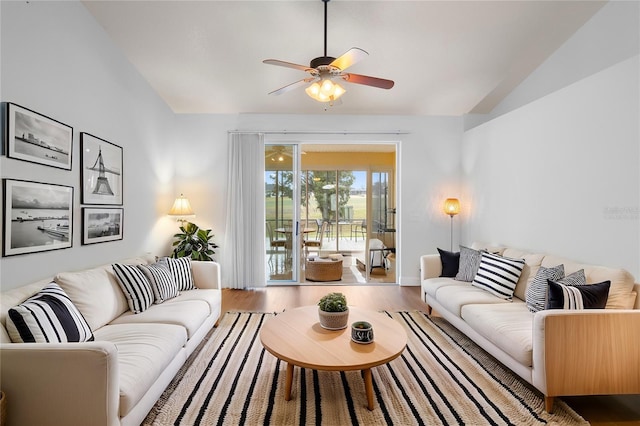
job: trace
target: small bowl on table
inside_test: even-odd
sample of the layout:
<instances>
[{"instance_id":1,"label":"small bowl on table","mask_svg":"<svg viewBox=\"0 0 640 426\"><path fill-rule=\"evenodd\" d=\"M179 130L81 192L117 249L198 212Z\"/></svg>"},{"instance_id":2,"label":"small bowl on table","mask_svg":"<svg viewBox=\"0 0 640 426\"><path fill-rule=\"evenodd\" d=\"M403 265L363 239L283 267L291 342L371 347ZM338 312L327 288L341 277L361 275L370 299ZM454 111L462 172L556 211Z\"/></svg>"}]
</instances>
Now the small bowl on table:
<instances>
[{"instance_id":1,"label":"small bowl on table","mask_svg":"<svg viewBox=\"0 0 640 426\"><path fill-rule=\"evenodd\" d=\"M355 342L361 344L368 344L373 342L374 336L372 326L369 322L363 321L357 321L352 323L351 330L351 339Z\"/></svg>"}]
</instances>

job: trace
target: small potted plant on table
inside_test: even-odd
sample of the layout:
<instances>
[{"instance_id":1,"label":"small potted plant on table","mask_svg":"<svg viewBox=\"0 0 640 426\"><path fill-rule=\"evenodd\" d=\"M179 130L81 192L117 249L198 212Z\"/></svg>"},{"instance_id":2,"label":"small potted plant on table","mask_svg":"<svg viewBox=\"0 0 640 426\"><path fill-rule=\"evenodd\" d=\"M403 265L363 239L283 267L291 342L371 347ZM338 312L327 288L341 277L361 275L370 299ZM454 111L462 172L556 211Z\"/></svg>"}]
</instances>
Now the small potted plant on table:
<instances>
[{"instance_id":1,"label":"small potted plant on table","mask_svg":"<svg viewBox=\"0 0 640 426\"><path fill-rule=\"evenodd\" d=\"M318 310L319 314L320 324L323 328L331 330L339 330L347 327L349 312L345 295L341 293L330 293L321 298L318 304L319 308Z\"/></svg>"}]
</instances>

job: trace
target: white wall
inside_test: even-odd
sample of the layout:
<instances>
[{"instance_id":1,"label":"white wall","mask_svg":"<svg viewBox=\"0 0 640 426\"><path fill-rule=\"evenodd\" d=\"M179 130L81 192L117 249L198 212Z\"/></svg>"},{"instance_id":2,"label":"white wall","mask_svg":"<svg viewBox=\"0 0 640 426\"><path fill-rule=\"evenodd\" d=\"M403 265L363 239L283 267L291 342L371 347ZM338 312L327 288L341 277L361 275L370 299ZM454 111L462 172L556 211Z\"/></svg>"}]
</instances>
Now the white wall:
<instances>
[{"instance_id":1,"label":"white wall","mask_svg":"<svg viewBox=\"0 0 640 426\"><path fill-rule=\"evenodd\" d=\"M74 186L75 198L73 248L1 258L0 262L1 286L5 289L49 277L59 271L79 269L148 252L157 252L166 245L167 228L171 225L164 217L171 204L174 193L172 186L174 172L172 148L175 116L108 38L80 2L0 2L1 29L0 99L4 102L13 102L59 120L74 128L72 172L1 157L1 177L54 183ZM89 132L124 148L124 241L81 246L80 165L79 132ZM165 232L151 232L159 229Z\"/></svg>"},{"instance_id":2,"label":"white wall","mask_svg":"<svg viewBox=\"0 0 640 426\"><path fill-rule=\"evenodd\" d=\"M636 55L466 132L462 150L463 179L471 212L464 228L463 242L486 241L560 255L580 261L625 268L640 279L639 209L640 205L639 139L639 90L639 59Z\"/></svg>"},{"instance_id":3,"label":"white wall","mask_svg":"<svg viewBox=\"0 0 640 426\"><path fill-rule=\"evenodd\" d=\"M465 117L465 128L468 129L532 102L556 91L574 82L598 72L638 54L640 47L640 1L610 1L542 64L487 115L470 115Z\"/></svg>"}]
</instances>

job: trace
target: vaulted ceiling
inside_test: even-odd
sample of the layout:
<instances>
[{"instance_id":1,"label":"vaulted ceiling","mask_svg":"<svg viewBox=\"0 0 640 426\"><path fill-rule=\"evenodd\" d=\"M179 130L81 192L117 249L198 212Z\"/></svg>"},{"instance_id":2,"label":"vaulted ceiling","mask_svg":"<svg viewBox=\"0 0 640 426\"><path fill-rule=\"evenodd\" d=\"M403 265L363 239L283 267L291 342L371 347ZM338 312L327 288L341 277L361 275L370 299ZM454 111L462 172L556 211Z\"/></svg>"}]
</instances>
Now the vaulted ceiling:
<instances>
[{"instance_id":1,"label":"vaulted ceiling","mask_svg":"<svg viewBox=\"0 0 640 426\"><path fill-rule=\"evenodd\" d=\"M337 57L352 47L364 49L370 55L350 68L351 72L395 80L395 87L387 90L346 83L342 103L326 109L327 113L348 114L458 115L489 112L603 6L603 1L361 1L332 0L328 5L328 55ZM321 113L326 106L306 96L302 88L276 96L268 96L269 92L306 77L303 71L263 64L262 60L271 58L306 65L314 58L323 55L324 4L321 0L253 1L91 1L83 4L141 74L176 113Z\"/></svg>"}]
</instances>

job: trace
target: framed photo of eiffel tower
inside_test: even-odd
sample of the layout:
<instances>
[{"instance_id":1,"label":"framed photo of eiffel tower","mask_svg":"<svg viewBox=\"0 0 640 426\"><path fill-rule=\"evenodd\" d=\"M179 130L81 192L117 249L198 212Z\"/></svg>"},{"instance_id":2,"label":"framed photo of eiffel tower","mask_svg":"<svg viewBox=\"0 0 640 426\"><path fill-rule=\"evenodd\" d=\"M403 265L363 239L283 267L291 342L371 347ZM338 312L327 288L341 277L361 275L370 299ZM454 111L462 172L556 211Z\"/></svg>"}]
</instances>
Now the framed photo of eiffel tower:
<instances>
[{"instance_id":1,"label":"framed photo of eiffel tower","mask_svg":"<svg viewBox=\"0 0 640 426\"><path fill-rule=\"evenodd\" d=\"M123 149L119 146L85 132L80 132L81 148L81 158L82 204L105 205L123 205Z\"/></svg>"}]
</instances>

